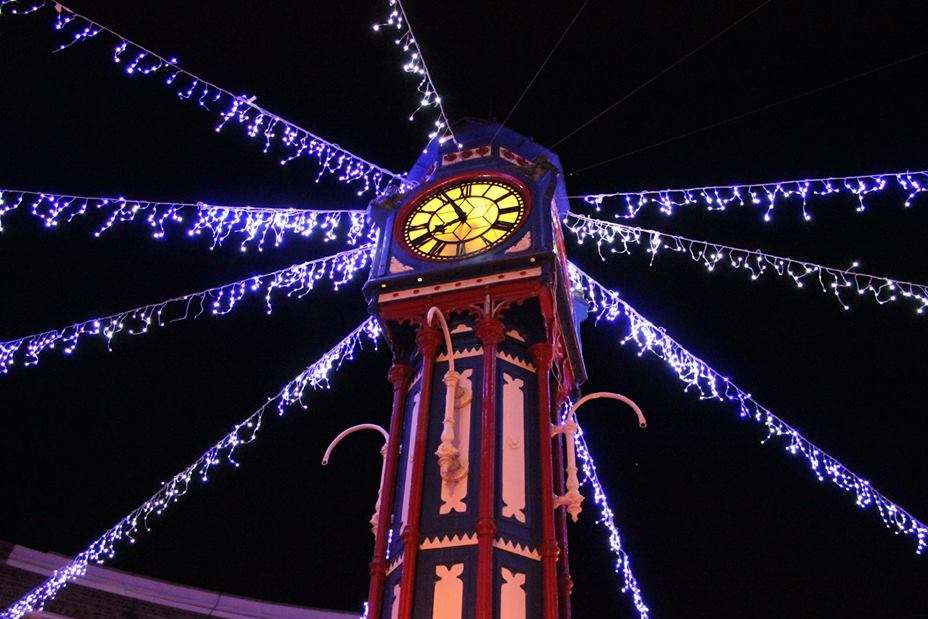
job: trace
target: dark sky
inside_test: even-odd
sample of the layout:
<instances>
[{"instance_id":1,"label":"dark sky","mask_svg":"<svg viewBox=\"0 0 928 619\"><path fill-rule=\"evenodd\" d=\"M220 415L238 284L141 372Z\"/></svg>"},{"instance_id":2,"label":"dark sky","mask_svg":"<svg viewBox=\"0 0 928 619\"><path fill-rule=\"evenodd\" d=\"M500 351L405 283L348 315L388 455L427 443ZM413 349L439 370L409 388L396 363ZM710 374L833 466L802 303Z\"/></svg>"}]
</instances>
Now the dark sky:
<instances>
[{"instance_id":1,"label":"dark sky","mask_svg":"<svg viewBox=\"0 0 928 619\"><path fill-rule=\"evenodd\" d=\"M928 617L928 559L915 557L910 539L892 536L873 513L855 511L852 498L823 483L724 407L686 395L662 363L619 348L615 327L584 325L590 391L608 388L638 400L651 422L644 432L611 406L591 406L582 420L647 600L657 617ZM49 355L39 366L0 377L0 538L41 549L75 554L364 318L359 282L335 294L326 288L302 301L282 302L270 318L253 302L224 318L181 323L143 338L121 338L108 354L101 343L87 341L73 359ZM574 258L686 345L914 514L928 519L925 390L928 321L901 305L881 307L861 300L847 313L830 297L774 279L751 283L741 273L708 272L668 255L649 268L643 256L600 262L588 246L573 248ZM357 610L365 598L372 541L368 526L379 471L378 438L357 436L322 470L318 462L329 439L346 426L365 421L387 422L390 400L385 350L345 366L329 392L311 395L311 410L276 419L241 456L242 467L196 489L140 543L122 551L113 566L182 583L283 602ZM330 182L315 184L309 164L282 168L233 129L216 136L212 117L151 81L126 79L110 62L110 48L98 40L52 56L55 40L47 15L0 19L0 187L236 204L364 207L352 191ZM369 29L386 2L124 2L72 0L73 7L232 91L257 94L263 106L391 169L406 169L419 153L425 127L405 120L415 100L413 83L399 71L400 52ZM569 171L925 50L928 12L923 2L808 2L776 0L557 148ZM569 178L571 194L926 168L925 57L736 122ZM123 226L95 240L90 221L49 232L24 216L10 216L0 239L0 340L242 278L338 250L321 242L293 240L278 250L240 255L234 243L216 251L179 233L155 242L141 226ZM757 2L591 2L511 119L510 126L546 145L551 143L749 11ZM579 3L410 2L407 8L451 117L506 115ZM892 194L859 216L847 199L824 202L808 225L789 207L764 225L756 213L690 214L641 220L661 229L843 266L857 258L869 272L928 282L924 234L928 224L928 199L906 211ZM590 508L571 532L576 617L633 616Z\"/></svg>"}]
</instances>

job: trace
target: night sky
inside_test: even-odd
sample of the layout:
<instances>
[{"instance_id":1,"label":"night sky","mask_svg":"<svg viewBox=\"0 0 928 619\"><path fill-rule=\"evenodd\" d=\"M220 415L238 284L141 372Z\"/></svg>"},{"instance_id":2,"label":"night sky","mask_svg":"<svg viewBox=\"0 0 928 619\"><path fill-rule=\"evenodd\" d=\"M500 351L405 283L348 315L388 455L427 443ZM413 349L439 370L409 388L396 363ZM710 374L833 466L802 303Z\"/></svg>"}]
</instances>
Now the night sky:
<instances>
[{"instance_id":1,"label":"night sky","mask_svg":"<svg viewBox=\"0 0 928 619\"><path fill-rule=\"evenodd\" d=\"M852 498L815 477L727 407L688 396L662 362L619 347L616 326L583 326L590 379L583 391L612 390L634 397L649 417L646 431L610 404L590 405L582 419L647 602L658 617L928 617L928 558L915 556L910 538L892 536L873 512L856 512ZM0 538L41 550L77 553L366 317L358 281L335 294L327 285L301 301L282 301L268 318L260 302L250 302L226 317L184 322L140 338L120 337L109 353L100 341L87 340L73 358L48 354L39 365L0 378ZM925 390L928 319L908 307L856 300L848 313L831 297L771 277L752 283L744 273L710 272L670 254L650 266L641 254L601 262L591 247L571 245L574 260L816 442L921 519L928 519ZM325 470L318 461L334 434L357 422L388 423L391 389L385 377L390 355L382 347L343 367L328 392L310 394L309 409L273 419L257 442L240 452L241 469L226 469L179 504L139 544L121 551L114 567L194 586L295 604L357 611L366 597L372 540L368 524L379 474L379 437L358 435L343 445ZM114 67L104 40L92 41L56 55L49 14L0 18L0 187L242 205L363 208L366 200L331 180L314 184L315 168L305 163L282 168L234 128L215 135L214 116L178 99L157 80L129 79ZM264 107L390 169L407 170L422 148L427 118L408 123L416 92L389 37L370 32L387 2L129 2L73 0L70 6L230 90L255 94ZM926 3L776 0L556 148L568 172L926 50ZM928 168L924 103L928 55L921 58L567 178L570 194ZM340 250L338 244L292 238L283 248L241 254L235 241L215 250L179 230L158 242L140 225L125 225L94 239L94 219L48 231L26 215L10 215L0 238L0 341L213 286ZM542 144L550 144L758 5L752 2L611 2L591 0L508 124ZM504 117L579 7L578 2L409 2L407 9L450 117ZM790 206L765 225L756 211L644 216L640 225L831 264L927 283L928 197L906 211L892 193L860 215L845 198L820 202L809 224ZM635 616L612 569L605 537L589 501L580 524L570 527L575 617Z\"/></svg>"}]
</instances>

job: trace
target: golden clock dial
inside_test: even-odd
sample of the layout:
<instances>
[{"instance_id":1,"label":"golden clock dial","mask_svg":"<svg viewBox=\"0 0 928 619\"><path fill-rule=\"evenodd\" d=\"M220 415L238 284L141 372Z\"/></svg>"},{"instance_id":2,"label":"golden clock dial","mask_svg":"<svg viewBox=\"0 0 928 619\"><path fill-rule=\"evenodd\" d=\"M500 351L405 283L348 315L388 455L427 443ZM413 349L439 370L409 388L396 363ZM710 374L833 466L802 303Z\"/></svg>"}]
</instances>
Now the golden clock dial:
<instances>
[{"instance_id":1,"label":"golden clock dial","mask_svg":"<svg viewBox=\"0 0 928 619\"><path fill-rule=\"evenodd\" d=\"M453 260L467 257L487 251L508 239L522 224L526 214L526 207L523 195L517 188L505 182L494 180L475 180L442 187L429 194L410 211L402 223L403 236L405 243L411 251L421 257L434 260Z\"/></svg>"}]
</instances>

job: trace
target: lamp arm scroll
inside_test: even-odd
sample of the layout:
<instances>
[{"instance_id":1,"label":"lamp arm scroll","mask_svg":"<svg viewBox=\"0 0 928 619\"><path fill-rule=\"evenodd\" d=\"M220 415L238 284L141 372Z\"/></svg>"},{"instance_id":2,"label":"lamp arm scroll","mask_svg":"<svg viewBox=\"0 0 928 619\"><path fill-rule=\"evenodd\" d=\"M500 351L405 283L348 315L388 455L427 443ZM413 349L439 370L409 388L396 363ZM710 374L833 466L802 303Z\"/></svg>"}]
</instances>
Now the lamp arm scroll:
<instances>
[{"instance_id":1,"label":"lamp arm scroll","mask_svg":"<svg viewBox=\"0 0 928 619\"><path fill-rule=\"evenodd\" d=\"M581 505L584 498L579 491L578 467L576 460L576 448L574 439L579 428L576 415L578 409L588 401L604 398L619 401L629 406L636 415L639 423L639 427L644 429L647 425L647 421L639 406L629 398L623 395L611 392L595 392L584 396L572 405L563 424L556 426L552 426L552 437L562 433L566 435L567 451L566 474L566 491L564 495L555 497L554 508L565 506L572 519L576 523L582 509Z\"/></svg>"},{"instance_id":2,"label":"lamp arm scroll","mask_svg":"<svg viewBox=\"0 0 928 619\"><path fill-rule=\"evenodd\" d=\"M448 361L448 370L442 379L446 386L445 409L441 438L441 442L436 452L441 477L444 483L452 485L466 474L466 468L462 465L459 451L455 444L455 414L458 395L458 386L461 376L455 369L453 345L447 322L439 307L433 306L427 311L427 322L430 326L437 319L444 337Z\"/></svg>"},{"instance_id":3,"label":"lamp arm scroll","mask_svg":"<svg viewBox=\"0 0 928 619\"><path fill-rule=\"evenodd\" d=\"M347 428L340 433L331 441L324 454L322 460L322 465L326 466L330 459L333 450L345 437L356 432L366 430L371 430L379 432L384 438L384 444L380 450L382 461L380 480L377 499L375 505L375 509L370 521L375 539L377 534L377 525L383 488L386 460L386 450L389 439L389 434L384 428L376 424L364 423Z\"/></svg>"}]
</instances>

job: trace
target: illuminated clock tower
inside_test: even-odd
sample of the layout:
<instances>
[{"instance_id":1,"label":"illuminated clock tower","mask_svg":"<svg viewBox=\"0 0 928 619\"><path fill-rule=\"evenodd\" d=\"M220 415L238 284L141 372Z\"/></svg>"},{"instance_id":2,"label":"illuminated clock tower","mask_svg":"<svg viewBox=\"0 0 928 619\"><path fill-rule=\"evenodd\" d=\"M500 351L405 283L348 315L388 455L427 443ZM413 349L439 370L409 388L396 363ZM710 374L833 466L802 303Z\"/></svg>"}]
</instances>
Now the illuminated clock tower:
<instances>
[{"instance_id":1,"label":"illuminated clock tower","mask_svg":"<svg viewBox=\"0 0 928 619\"><path fill-rule=\"evenodd\" d=\"M568 207L563 175L557 156L532 141L494 123L466 119L454 133L463 146L457 150L433 146L415 163L409 176L413 189L372 202L369 212L382 231L365 294L371 311L381 322L395 358L389 373L394 393L371 567L369 617L381 619L513 619L569 617L570 578L567 553L566 510L579 511L579 495L564 488L564 435L557 432L558 410L586 377L576 331L586 307L572 297L559 219Z\"/></svg>"}]
</instances>

